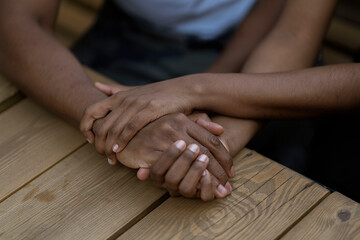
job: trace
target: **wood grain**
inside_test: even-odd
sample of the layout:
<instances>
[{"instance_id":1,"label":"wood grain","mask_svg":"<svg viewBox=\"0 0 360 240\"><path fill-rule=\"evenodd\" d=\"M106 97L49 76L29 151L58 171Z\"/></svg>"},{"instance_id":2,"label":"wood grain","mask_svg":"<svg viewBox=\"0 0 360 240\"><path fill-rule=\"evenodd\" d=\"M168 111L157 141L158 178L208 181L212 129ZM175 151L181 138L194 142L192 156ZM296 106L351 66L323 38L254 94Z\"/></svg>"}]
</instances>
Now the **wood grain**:
<instances>
[{"instance_id":1,"label":"wood grain","mask_svg":"<svg viewBox=\"0 0 360 240\"><path fill-rule=\"evenodd\" d=\"M337 192L330 195L322 202L288 233L281 239L285 240L289 239L326 240L330 239L335 240L343 240L341 239L351 240L360 239L360 204L348 198Z\"/></svg>"},{"instance_id":2,"label":"wood grain","mask_svg":"<svg viewBox=\"0 0 360 240\"><path fill-rule=\"evenodd\" d=\"M320 186L290 170L260 155L245 149L236 159L236 167L237 177L232 181L233 191L231 196L223 200L218 200L208 203L180 198L170 198L117 239L214 239L274 239L286 231L313 206L329 192Z\"/></svg>"},{"instance_id":3,"label":"wood grain","mask_svg":"<svg viewBox=\"0 0 360 240\"><path fill-rule=\"evenodd\" d=\"M55 116L47 112L31 101L27 99L22 101L0 115L0 178L0 202L5 198L22 186L52 166L85 143L84 137L80 134L78 130L67 124Z\"/></svg>"},{"instance_id":4,"label":"wood grain","mask_svg":"<svg viewBox=\"0 0 360 240\"><path fill-rule=\"evenodd\" d=\"M24 239L107 239L126 230L132 224L159 204L165 192L152 186L150 181L142 182L136 179L136 171L119 165L114 167L107 164L106 158L97 154L93 146L87 144L78 150L0 204L0 233L4 239Z\"/></svg>"}]
</instances>

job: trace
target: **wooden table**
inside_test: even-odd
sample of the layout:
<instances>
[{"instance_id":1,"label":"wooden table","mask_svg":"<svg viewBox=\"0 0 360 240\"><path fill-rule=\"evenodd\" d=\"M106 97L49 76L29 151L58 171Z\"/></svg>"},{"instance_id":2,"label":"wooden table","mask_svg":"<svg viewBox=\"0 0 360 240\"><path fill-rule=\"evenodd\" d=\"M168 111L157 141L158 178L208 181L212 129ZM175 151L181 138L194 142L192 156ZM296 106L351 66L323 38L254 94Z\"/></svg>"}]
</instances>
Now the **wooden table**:
<instances>
[{"instance_id":1,"label":"wooden table","mask_svg":"<svg viewBox=\"0 0 360 240\"><path fill-rule=\"evenodd\" d=\"M233 193L225 199L208 203L182 198L169 198L165 191L153 187L151 183L137 180L135 171L119 165L115 167L108 165L105 158L97 154L93 146L88 144L78 131L61 120L44 110L32 101L24 97L10 84L5 80L0 78L0 232L0 239L169 239L336 239L360 239L360 205L337 192L333 193L303 176L246 148L234 158L237 175L232 181ZM96 80L106 81L102 76L88 70L91 77Z\"/></svg>"}]
</instances>

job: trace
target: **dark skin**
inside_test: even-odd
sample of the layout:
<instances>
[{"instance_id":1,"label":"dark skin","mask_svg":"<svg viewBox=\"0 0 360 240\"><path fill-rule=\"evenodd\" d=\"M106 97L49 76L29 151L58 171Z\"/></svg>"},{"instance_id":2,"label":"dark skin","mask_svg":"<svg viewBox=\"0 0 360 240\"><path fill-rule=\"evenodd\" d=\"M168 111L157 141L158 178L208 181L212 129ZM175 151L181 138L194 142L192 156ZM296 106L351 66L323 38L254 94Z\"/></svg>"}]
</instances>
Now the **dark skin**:
<instances>
[{"instance_id":1,"label":"dark skin","mask_svg":"<svg viewBox=\"0 0 360 240\"><path fill-rule=\"evenodd\" d=\"M105 141L105 154L110 155L122 151L137 132L148 123L170 113L179 112L188 114L195 110L208 110L219 114L236 117L257 119L285 117L302 117L313 116L312 106L306 103L309 98L305 91L311 89L314 96L323 90L318 79L328 79L327 71L326 70L309 70L285 74L244 75L240 74L195 74L135 88L125 91L119 92L104 100L87 108L80 125L81 131L90 141L94 143L94 136L91 131L93 121L106 116L104 132L108 135L100 141ZM293 1L287 1L277 23L246 61L242 72L259 72L288 71L310 66L314 60L319 46L336 1L319 1L315 3L307 1L297 0ZM317 101L313 102L313 110L321 108L330 108L334 102L327 95ZM337 79L332 78L328 89L329 93L338 88ZM255 67L264 61L266 63L261 67ZM293 56L290 60L285 56ZM302 81L305 77L309 81ZM349 90L353 85L348 85ZM356 97L351 101L356 102Z\"/></svg>"},{"instance_id":2,"label":"dark skin","mask_svg":"<svg viewBox=\"0 0 360 240\"><path fill-rule=\"evenodd\" d=\"M7 1L0 0L0 53L0 67L5 76L13 81L21 90L46 107L77 126L85 109L95 103L106 98L106 95L96 89L84 72L81 66L71 53L57 42L52 35L57 12L60 1L30 0ZM309 40L291 41L279 43L284 36L292 36L292 29L297 29L299 33L303 33L303 29L297 27L297 22L288 20L292 16L303 21L305 16L299 9L303 8L302 4L309 6L308 1L288 1L297 3L287 7L286 14L282 14L278 21L277 14L287 1L271 0L273 1L260 1L244 23L240 25L233 39L218 60L210 67L209 72L222 72L237 71L241 68L246 72L265 72L290 70L310 66L314 57L312 52L316 52L323 32L325 28L322 26L331 7L332 1L326 1L326 5L320 6L321 11L317 11L316 19L311 24L314 33L308 35L313 37ZM219 116L215 119L224 126L225 132L219 138L228 139L230 152L235 152L243 147L245 142L255 133L259 125L250 120L242 120ZM297 10L303 16L299 18L295 17ZM306 48L299 46L299 43L306 43ZM316 6L311 1L312 9L316 10ZM283 56L293 56L291 61ZM272 8L268 8L265 4L272 4ZM295 15L291 9L296 9ZM323 1L316 2L324 5ZM257 15L262 18L251 17ZM252 36L247 39L243 36ZM21 71L17 70L21 65ZM110 152L112 147L110 143Z\"/></svg>"},{"instance_id":3,"label":"dark skin","mask_svg":"<svg viewBox=\"0 0 360 240\"><path fill-rule=\"evenodd\" d=\"M176 140L181 139L188 145L195 144L199 147L199 153L207 156L209 160L207 166L213 189L210 191L218 198L223 198L231 192L231 188L229 183L227 183L227 175L219 164L215 159L213 152L221 155L227 157L223 162L232 162L227 150L223 146L220 140L214 135L209 132L222 133L223 129L218 126L220 125L209 124L210 120L205 114L194 114L188 117L180 113L176 113L165 116L151 123L139 132L137 136L131 140L127 147L122 152L117 154L118 161L129 167L136 168L152 168L152 175L158 175L157 171L157 167L161 166L157 162L161 157L163 153L167 151ZM172 174L173 178L167 180L162 186L166 188L173 196L184 193L179 189L183 174ZM94 133L98 136L98 130L102 125L102 120L97 120L94 126ZM203 145L202 143L207 142L206 139L212 139L210 145ZM183 168L188 169L185 162L178 161L186 165L179 168ZM187 187L186 182L184 182L183 187ZM221 177L214 177L214 175L219 176Z\"/></svg>"},{"instance_id":4,"label":"dark skin","mask_svg":"<svg viewBox=\"0 0 360 240\"><path fill-rule=\"evenodd\" d=\"M0 53L0 71L26 94L45 107L78 127L84 111L87 107L107 97L95 88L77 60L67 49L57 42L53 36L53 32L60 1L32 0L24 0L12 1L0 0ZM208 71L230 71L227 67L231 61L244 61L252 50L256 47L256 43L260 41L269 30L279 9L281 1L277 0L272 0L272 10L263 11L269 7L263 3L257 4L248 19L258 19L254 16L260 15L269 24L265 25L258 21L250 20L248 24L243 24L238 27L234 39L221 56ZM232 129L232 134L224 134L233 137L227 141L233 145L233 153L242 148L248 137L243 137L244 141L239 141L236 133L242 132L244 124L235 119L224 117L222 123L228 129ZM254 29L254 25L258 31L250 39L242 38L243 35L249 35L249 30ZM237 39L242 39L241 45L247 48L236 46ZM234 53L242 58L233 59ZM221 137L223 142L229 138ZM231 71L238 71L234 67ZM111 156L116 160L115 154ZM226 169L227 173L232 169ZM21 65L21 71L18 70ZM217 170L220 172L225 170Z\"/></svg>"},{"instance_id":5,"label":"dark skin","mask_svg":"<svg viewBox=\"0 0 360 240\"><path fill-rule=\"evenodd\" d=\"M68 50L55 40L53 36L53 30L60 1L30 0L8 1L0 0L0 33L2 37L0 39L0 69L5 76L12 81L25 93L36 101L65 119L74 125L78 126L85 108L107 97L107 96L97 89L93 85L80 64ZM217 177L225 184L227 180L221 177L227 174L223 174ZM218 170L217 173L225 171L223 170ZM231 172L229 167L226 172ZM21 71L18 70L21 65Z\"/></svg>"},{"instance_id":6,"label":"dark skin","mask_svg":"<svg viewBox=\"0 0 360 240\"><path fill-rule=\"evenodd\" d=\"M251 55L241 71L248 73L263 73L278 72L303 68L311 65L316 57L317 53L316 48L318 47L326 28L324 26L330 17L331 10L334 6L334 2L327 2L328 6L328 11L322 11L328 15L317 17L321 20L309 33L307 27L303 29L304 33L299 30L300 37L293 36L295 41L290 41L285 44L278 45L279 39L283 38L284 34L287 35L286 30L284 33L284 26L289 14L281 18L285 18L276 26L281 30L272 32L267 39L260 44ZM326 75L327 70L310 70L302 73L296 72L287 74L255 75L247 75L249 86L255 86L254 91L249 93L255 97L258 96L257 90L264 90L261 86L268 86L268 82L282 81L285 96L291 95L294 91L287 91L295 88L295 92L298 91L296 81L302 81L305 77L309 81L299 85L312 86L320 85L316 80L320 76L324 81L334 74ZM224 135L234 134L226 144L232 153L237 152L239 146L244 146L260 127L261 123L253 120L232 119L220 116L212 119L220 124L227 123L223 126L228 126L238 121L229 132L226 127ZM223 86L231 86L234 92L238 91L234 96L244 96L239 91L243 92L245 96L249 95L247 85L244 85L241 75L215 75L209 74L203 77L199 75L192 78L189 84L196 82L197 78L208 86L212 86L214 93ZM335 66L331 68L339 73L343 73L342 77L347 79L345 85L353 89L354 76L356 76L353 66L342 66L339 68ZM98 85L98 88L105 92L113 94L117 92L117 86ZM355 104L357 101L356 94L352 94L351 102L340 102L344 107ZM336 89L340 88L333 83L338 82L338 78L333 79L329 87ZM228 94L219 91L220 98L216 98L216 102ZM282 117L286 116L286 111L279 112L277 117ZM225 108L234 104L227 103L218 107ZM149 172L145 171L142 177L144 179L149 176ZM288 55L292 56L291 62L282 55ZM275 90L270 88L269 93L273 94ZM303 37L302 36L312 35L312 38ZM300 79L292 82L288 79ZM291 5L291 12L296 8ZM209 96L208 92L204 91L203 94ZM224 81L230 81L229 84L224 84ZM352 70L348 76L347 70ZM314 88L320 91L324 88ZM233 88L238 84L239 88ZM284 102L289 103L287 98ZM303 113L304 116L310 113ZM303 95L303 99L308 98ZM263 112L259 110L259 115ZM241 131L237 133L236 129ZM210 85L208 81L212 81ZM318 110L317 114L321 114ZM311 13L309 17L311 20ZM300 47L303 45L307 47Z\"/></svg>"}]
</instances>

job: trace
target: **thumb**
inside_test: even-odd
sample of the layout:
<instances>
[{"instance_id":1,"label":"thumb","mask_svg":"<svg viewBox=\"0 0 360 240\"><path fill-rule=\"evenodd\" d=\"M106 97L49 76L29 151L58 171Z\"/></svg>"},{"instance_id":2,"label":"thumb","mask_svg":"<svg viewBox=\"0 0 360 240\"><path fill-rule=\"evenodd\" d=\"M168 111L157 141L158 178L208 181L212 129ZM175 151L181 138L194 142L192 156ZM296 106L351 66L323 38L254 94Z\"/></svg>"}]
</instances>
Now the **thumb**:
<instances>
[{"instance_id":1,"label":"thumb","mask_svg":"<svg viewBox=\"0 0 360 240\"><path fill-rule=\"evenodd\" d=\"M212 120L207 120L202 118L198 118L200 119L195 120L196 123L201 126L207 130L211 133L218 136L222 134L224 132L224 128L220 125L216 123L211 121Z\"/></svg>"},{"instance_id":2,"label":"thumb","mask_svg":"<svg viewBox=\"0 0 360 240\"><path fill-rule=\"evenodd\" d=\"M148 168L139 168L138 173L137 171L137 175L138 179L143 181L148 179L150 176L150 169Z\"/></svg>"},{"instance_id":3,"label":"thumb","mask_svg":"<svg viewBox=\"0 0 360 240\"><path fill-rule=\"evenodd\" d=\"M96 88L105 94L109 96L113 94L113 92L110 86L99 82L95 82L94 84L95 88Z\"/></svg>"}]
</instances>

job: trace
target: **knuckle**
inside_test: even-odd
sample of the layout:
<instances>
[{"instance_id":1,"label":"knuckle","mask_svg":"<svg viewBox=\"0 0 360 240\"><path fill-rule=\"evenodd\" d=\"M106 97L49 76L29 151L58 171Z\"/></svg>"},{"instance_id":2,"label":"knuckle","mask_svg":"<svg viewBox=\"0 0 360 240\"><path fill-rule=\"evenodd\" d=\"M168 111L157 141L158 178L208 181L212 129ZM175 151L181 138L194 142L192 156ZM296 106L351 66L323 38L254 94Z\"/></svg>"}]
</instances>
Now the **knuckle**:
<instances>
[{"instance_id":1,"label":"knuckle","mask_svg":"<svg viewBox=\"0 0 360 240\"><path fill-rule=\"evenodd\" d=\"M172 130L172 126L167 122L162 122L159 127L160 130L164 131L168 132L166 131L171 131Z\"/></svg>"},{"instance_id":2,"label":"knuckle","mask_svg":"<svg viewBox=\"0 0 360 240\"><path fill-rule=\"evenodd\" d=\"M174 113L173 116L174 119L178 121L184 121L186 117L185 114L181 113Z\"/></svg>"},{"instance_id":3,"label":"knuckle","mask_svg":"<svg viewBox=\"0 0 360 240\"><path fill-rule=\"evenodd\" d=\"M104 126L100 126L95 133L97 135L95 136L101 137L102 137L102 138L106 136L108 131L107 132L107 128L103 125Z\"/></svg>"},{"instance_id":4,"label":"knuckle","mask_svg":"<svg viewBox=\"0 0 360 240\"><path fill-rule=\"evenodd\" d=\"M109 137L112 138L116 136L117 136L118 132L116 128L115 127L111 127L108 131L107 133L108 137L109 139Z\"/></svg>"},{"instance_id":5,"label":"knuckle","mask_svg":"<svg viewBox=\"0 0 360 240\"><path fill-rule=\"evenodd\" d=\"M123 104L125 105L129 105L135 101L137 100L135 98L134 100L131 96L127 96L123 98ZM118 98L120 101L119 97L120 99L120 95L118 95Z\"/></svg>"},{"instance_id":6,"label":"knuckle","mask_svg":"<svg viewBox=\"0 0 360 240\"><path fill-rule=\"evenodd\" d=\"M126 130L132 132L136 130L138 125L138 124L136 120L132 120L128 122L126 126Z\"/></svg>"},{"instance_id":7,"label":"knuckle","mask_svg":"<svg viewBox=\"0 0 360 240\"><path fill-rule=\"evenodd\" d=\"M219 147L221 146L221 141L218 139L219 138L211 134L209 135L208 136L208 140L211 145L218 148Z\"/></svg>"},{"instance_id":8,"label":"knuckle","mask_svg":"<svg viewBox=\"0 0 360 240\"><path fill-rule=\"evenodd\" d=\"M151 109L156 109L160 108L160 104L156 101L158 100L150 100L148 103L148 107Z\"/></svg>"},{"instance_id":9,"label":"knuckle","mask_svg":"<svg viewBox=\"0 0 360 240\"><path fill-rule=\"evenodd\" d=\"M178 188L178 181L176 179L172 178L165 177L165 184L167 189L169 190L176 191Z\"/></svg>"}]
</instances>

